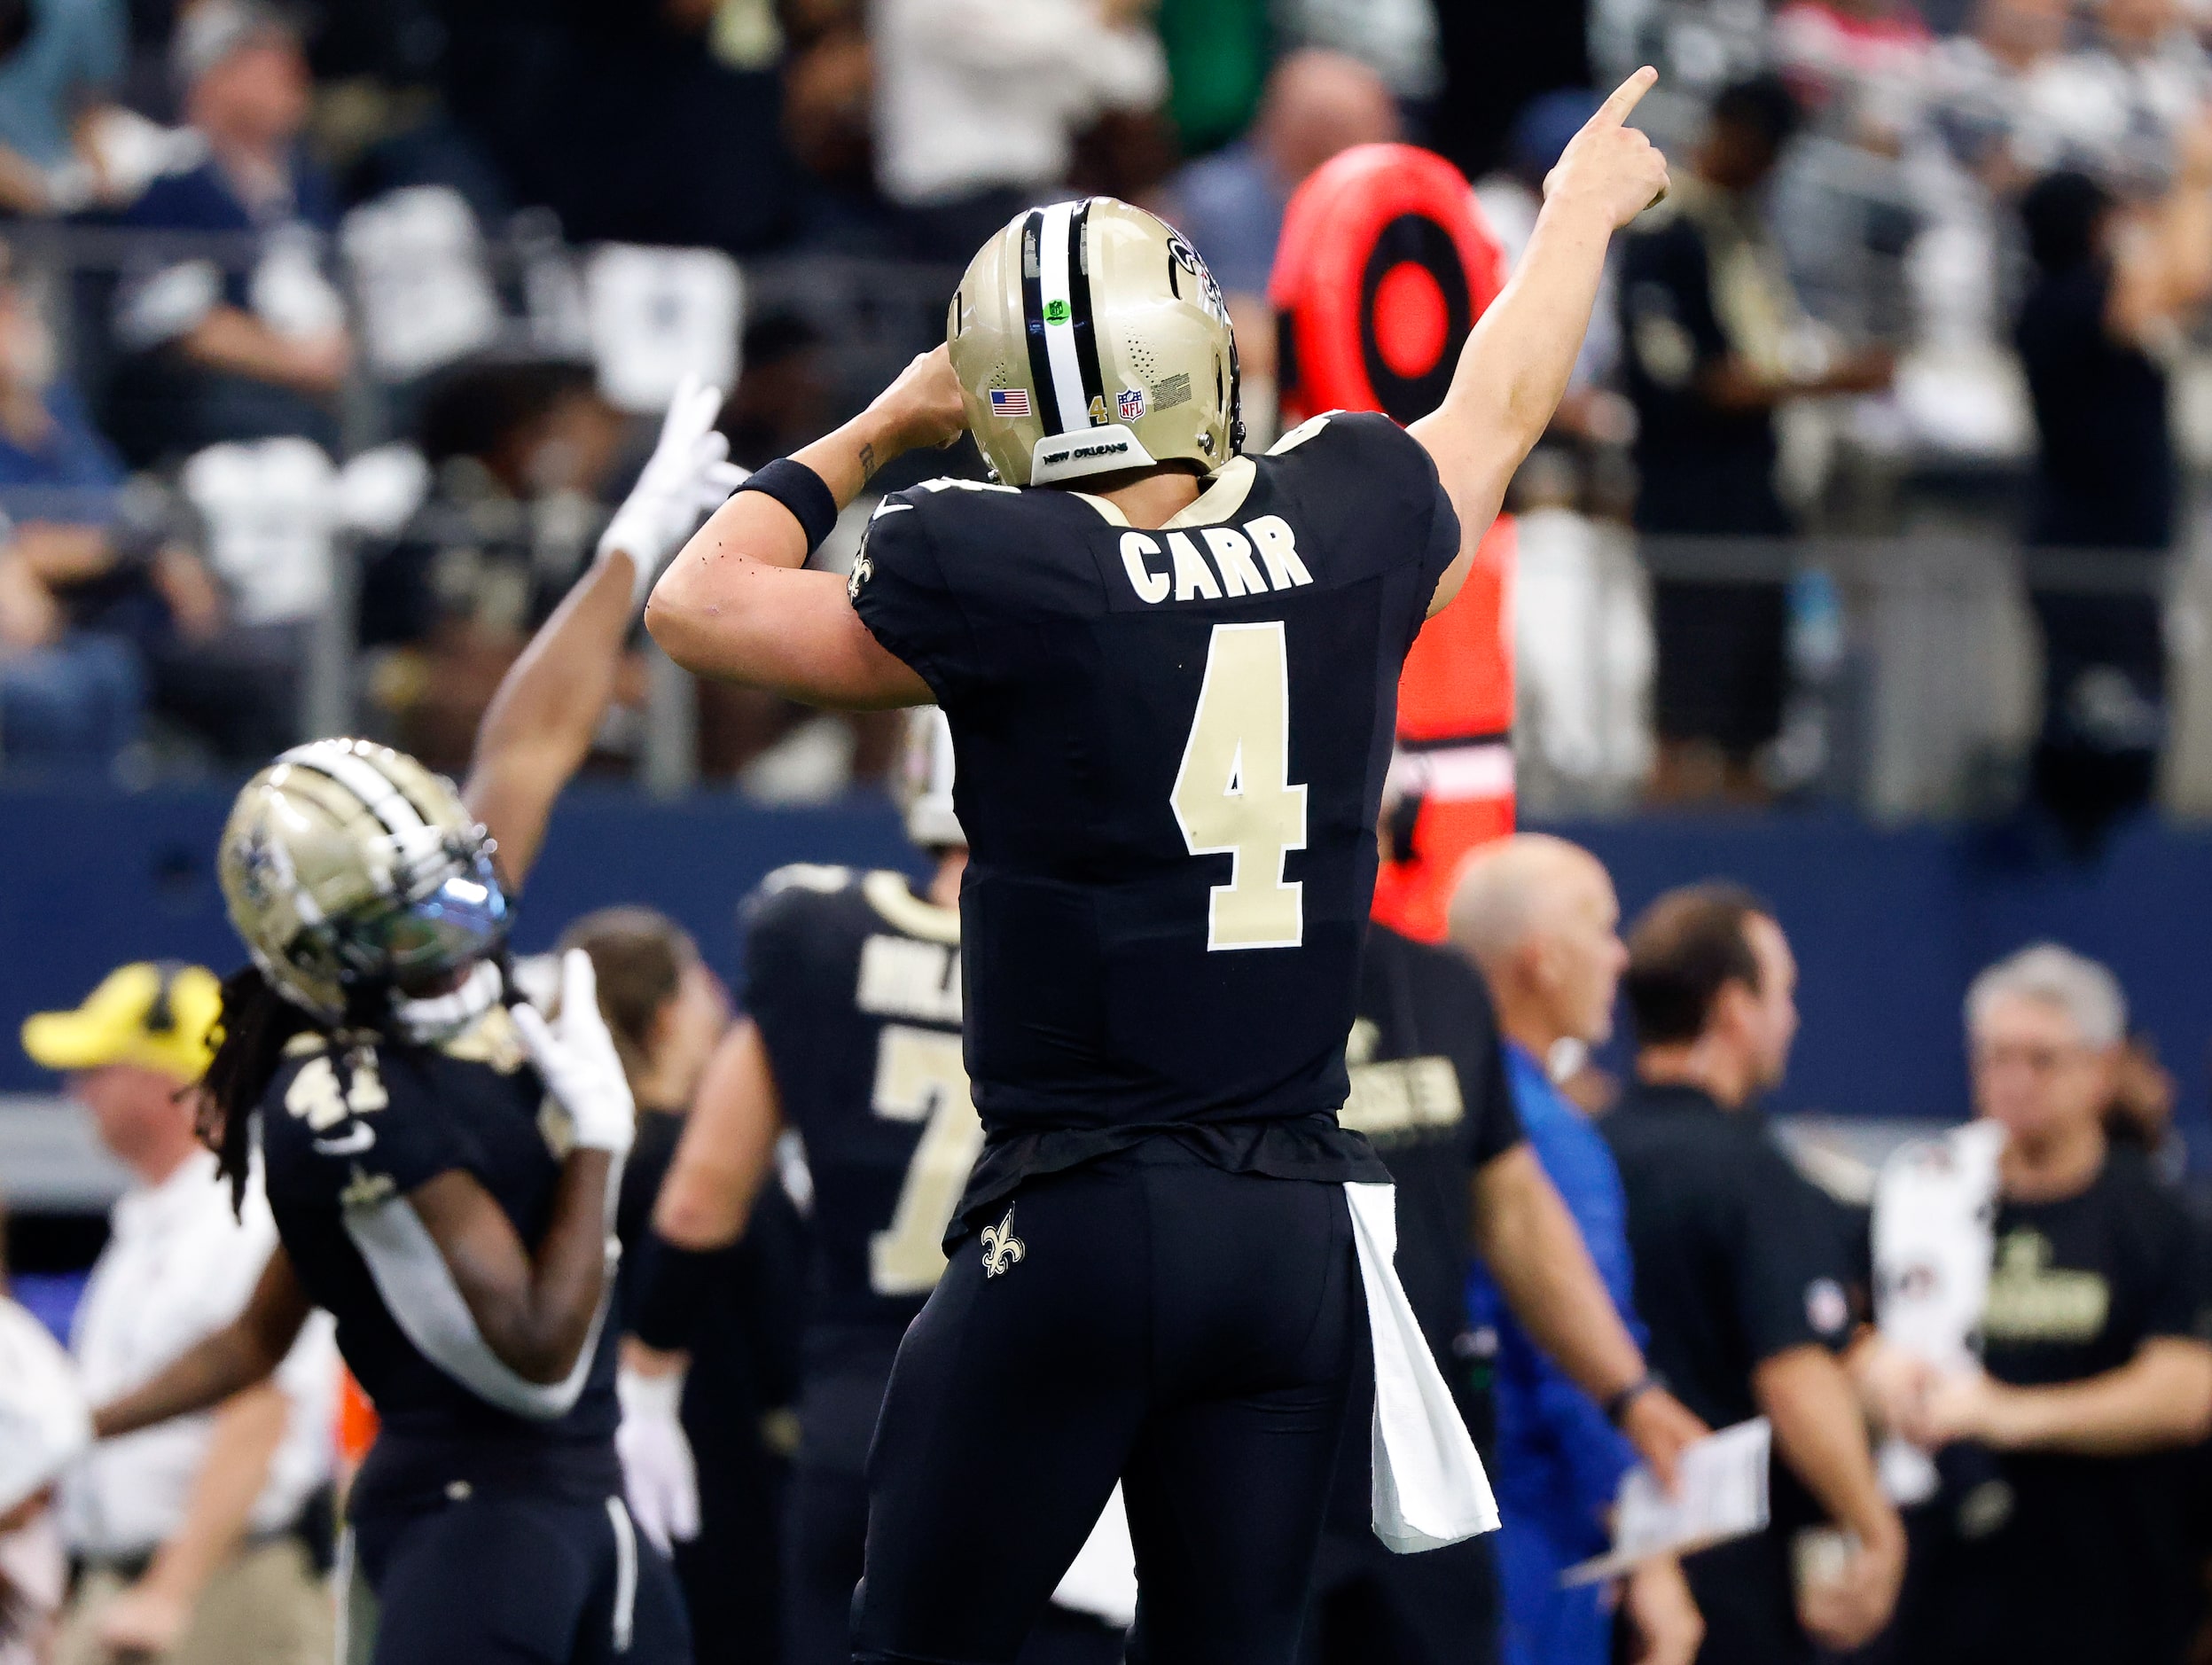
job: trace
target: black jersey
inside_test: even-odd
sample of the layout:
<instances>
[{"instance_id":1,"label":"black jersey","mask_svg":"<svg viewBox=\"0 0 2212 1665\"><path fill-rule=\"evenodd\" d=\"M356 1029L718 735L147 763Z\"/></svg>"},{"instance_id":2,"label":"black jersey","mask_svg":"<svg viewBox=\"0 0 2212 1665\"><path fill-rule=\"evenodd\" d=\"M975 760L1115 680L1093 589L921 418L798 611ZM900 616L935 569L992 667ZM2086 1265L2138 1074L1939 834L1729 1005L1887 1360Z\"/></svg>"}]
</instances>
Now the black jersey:
<instances>
[{"instance_id":1,"label":"black jersey","mask_svg":"<svg viewBox=\"0 0 2212 1665\"><path fill-rule=\"evenodd\" d=\"M1352 1089L1340 1119L1371 1140L1397 1184L1397 1270L1441 1370L1470 1410L1473 1352L1465 1290L1470 1255L1473 1176L1522 1141L1524 1132L1508 1085L1491 1002L1480 975L1459 956L1376 924L1371 929L1362 965L1356 1020L1348 1049Z\"/></svg>"},{"instance_id":2,"label":"black jersey","mask_svg":"<svg viewBox=\"0 0 2212 1665\"><path fill-rule=\"evenodd\" d=\"M409 1336L441 1318L451 1326L459 1296L426 1230L385 1208L443 1172L467 1171L494 1198L526 1246L537 1246L550 1224L563 1159L549 1141L545 1087L526 1059L506 1010L496 1007L460 1037L437 1048L369 1036L299 1036L262 1102L261 1119L268 1196L283 1245L309 1298L335 1316L339 1348L379 1413L380 1435L356 1495L398 1495L454 1482L519 1483L600 1498L620 1485L611 1440L620 1416L614 1392L616 1325L603 1323L579 1393L560 1415L525 1413L487 1398L482 1384L504 1372L480 1341L475 1388L433 1361Z\"/></svg>"},{"instance_id":3,"label":"black jersey","mask_svg":"<svg viewBox=\"0 0 2212 1665\"><path fill-rule=\"evenodd\" d=\"M1621 1171L1634 1278L1634 1306L1651 1331L1647 1356L1677 1395L1712 1427L1724 1427L1758 1414L1752 1374L1763 1361L1803 1345L1839 1348L1849 1339L1852 1260L1840 1209L1790 1163L1755 1109L1726 1110L1697 1087L1634 1083L1599 1124Z\"/></svg>"},{"instance_id":4,"label":"black jersey","mask_svg":"<svg viewBox=\"0 0 2212 1665\"><path fill-rule=\"evenodd\" d=\"M2179 1518L2187 1469L2179 1450L2113 1457L2029 1450L1997 1453L1952 1489L1919 1545L1929 1575L1917 1604L1915 1660L2037 1665L2095 1659L2101 1665L2143 1665L2181 1658L2175 1621L2192 1611L2196 1577ZM1983 1364L1997 1381L2032 1389L2088 1380L2126 1364L2153 1339L2202 1340L2212 1334L2200 1234L2182 1200L2154 1177L2140 1152L2114 1148L2087 1187L2066 1198L2032 1202L2000 1199L1995 1218L1993 1270L1981 1325Z\"/></svg>"},{"instance_id":5,"label":"black jersey","mask_svg":"<svg viewBox=\"0 0 2212 1665\"><path fill-rule=\"evenodd\" d=\"M760 1030L786 1123L801 1135L813 1183L809 1309L801 1406L803 1453L808 1462L858 1472L897 1343L947 1264L940 1244L983 1138L961 1059L960 916L917 896L903 874L802 865L772 872L750 903L742 1003Z\"/></svg>"},{"instance_id":6,"label":"black jersey","mask_svg":"<svg viewBox=\"0 0 2212 1665\"><path fill-rule=\"evenodd\" d=\"M1226 464L1196 502L1158 531L1132 529L1109 503L1080 492L939 482L887 496L873 518L850 585L858 616L928 683L950 720L957 755L955 800L972 851L961 903L968 947L966 1058L977 1106L994 1141L966 1210L972 1216L1019 1169L1060 1167L1158 1128L1328 1120L1348 1090L1343 1058L1376 865L1374 826L1393 744L1398 673L1461 532L1426 450L1384 417L1338 413L1301 426L1263 457Z\"/></svg>"}]
</instances>

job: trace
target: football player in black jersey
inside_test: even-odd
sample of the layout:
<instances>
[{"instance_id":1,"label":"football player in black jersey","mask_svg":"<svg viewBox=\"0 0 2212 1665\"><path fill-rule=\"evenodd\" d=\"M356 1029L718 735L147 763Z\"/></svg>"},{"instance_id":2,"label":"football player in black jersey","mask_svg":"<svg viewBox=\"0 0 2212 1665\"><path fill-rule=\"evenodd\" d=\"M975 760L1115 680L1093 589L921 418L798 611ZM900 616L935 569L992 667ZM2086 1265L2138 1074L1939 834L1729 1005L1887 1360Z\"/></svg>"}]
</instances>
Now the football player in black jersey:
<instances>
[{"instance_id":1,"label":"football player in black jersey","mask_svg":"<svg viewBox=\"0 0 2212 1665\"><path fill-rule=\"evenodd\" d=\"M1143 1591L1134 1646L1152 1661L1285 1661L1295 1645L1351 1383L1372 1339L1378 1354L1377 1523L1408 1547L1464 1536L1496 1521L1463 1427L1424 1414L1443 1391L1387 1260L1387 1169L1338 1122L1400 665L1425 617L1455 595L1480 536L1567 384L1613 234L1665 190L1664 160L1624 119L1656 76L1645 69L1621 88L1566 150L1519 271L1471 334L1441 408L1404 432L1380 416L1325 416L1293 431L1264 457L1241 457L1235 348L1218 288L1186 242L1152 215L1103 199L1020 215L972 262L949 309L948 336L855 422L754 476L759 488L716 513L656 588L648 628L686 668L839 707L942 706L957 749L957 803L972 849L962 892L966 1070L987 1141L949 1233L950 1264L902 1345L871 1451L869 1544L855 1631L859 1661L1009 1661L1120 1478ZM999 481L941 481L883 501L847 585L802 563L879 462L970 430Z\"/></svg>"},{"instance_id":2,"label":"football player in black jersey","mask_svg":"<svg viewBox=\"0 0 2212 1665\"><path fill-rule=\"evenodd\" d=\"M348 1498L356 1567L376 1599L377 1665L461 1665L486 1660L683 1665L691 1651L682 1605L666 1562L640 1539L621 1499L609 1241L620 1169L633 1137L634 1106L581 949L564 959L558 1018L503 1001L508 896L535 861L554 798L583 759L612 694L629 626L660 564L737 481L712 426L720 395L692 387L679 392L653 457L585 574L509 674L488 711L464 793L401 754L363 741L324 740L293 748L247 783L225 828L218 866L231 915L254 960L225 984L220 1044L201 1090L204 1118L234 1187L259 1144L280 1241L244 1314L141 1388L98 1411L96 1427L109 1436L211 1404L270 1372L315 1305L335 1314L340 1350L377 1409L381 1427Z\"/></svg>"},{"instance_id":3,"label":"football player in black jersey","mask_svg":"<svg viewBox=\"0 0 2212 1665\"><path fill-rule=\"evenodd\" d=\"M682 1342L720 1251L742 1235L783 1132L799 1135L811 1183L808 1307L800 1403L801 1440L786 1514L783 1658L787 1665L840 1665L852 1657L851 1612L867 1524L864 1460L900 1340L947 1266L942 1241L983 1138L962 1062L959 890L968 848L952 804L953 749L942 714L926 707L912 714L903 780L907 832L936 864L919 895L903 873L797 864L772 872L747 902L742 1024L723 1044L698 1098L656 1207L649 1289L634 1321L630 1368L672 1374L683 1367ZM1121 1632L1082 1606L1048 1607L1021 1658L1026 1663L1120 1660Z\"/></svg>"},{"instance_id":4,"label":"football player in black jersey","mask_svg":"<svg viewBox=\"0 0 2212 1665\"><path fill-rule=\"evenodd\" d=\"M1669 1481L1681 1450L1708 1431L1653 1375L1607 1293L1573 1216L1525 1136L1506 1077L1497 1017L1481 976L1460 952L1407 937L1378 919L1372 921L1361 964L1356 1019L1347 1050L1351 1090L1340 1121L1368 1137L1396 1182L1399 1239L1396 1264L1425 1339L1481 1449L1492 1447L1489 1393L1464 1291L1472 1248L1544 1353L1605 1408L1641 1456ZM1366 1453L1347 1442L1322 1544L1302 1657L1310 1665L1488 1665L1500 1657L1500 1591L1489 1540L1479 1538L1413 1557L1387 1554L1370 1528ZM1383 858L1392 860L1393 814L1381 818Z\"/></svg>"}]
</instances>

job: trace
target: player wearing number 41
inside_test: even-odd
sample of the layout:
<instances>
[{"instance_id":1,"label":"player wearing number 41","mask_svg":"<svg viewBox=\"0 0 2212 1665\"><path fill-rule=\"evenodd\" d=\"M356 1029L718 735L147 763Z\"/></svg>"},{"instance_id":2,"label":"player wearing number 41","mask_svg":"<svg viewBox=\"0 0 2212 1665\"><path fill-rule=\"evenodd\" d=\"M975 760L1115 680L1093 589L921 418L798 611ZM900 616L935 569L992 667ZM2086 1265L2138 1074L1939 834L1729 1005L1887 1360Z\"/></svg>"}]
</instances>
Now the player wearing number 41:
<instances>
[{"instance_id":1,"label":"player wearing number 41","mask_svg":"<svg viewBox=\"0 0 2212 1665\"><path fill-rule=\"evenodd\" d=\"M1142 1594L1133 1648L1153 1661L1287 1661L1296 1642L1354 1372L1378 1349L1378 1526L1398 1548L1446 1543L1496 1524L1486 1483L1389 1264L1388 1170L1338 1121L1401 663L1426 615L1454 597L1503 492L1565 388L1612 235L1665 190L1664 160L1624 120L1656 74L1627 82L1565 152L1520 270L1471 336L1442 406L1403 433L1381 417L1333 415L1297 429L1264 457L1242 456L1236 349L1218 288L1184 241L1155 217L1106 199L1022 214L977 254L950 304L946 348L922 357L854 422L763 471L695 537L654 591L647 625L685 667L832 707L942 706L950 722L970 863L962 890L966 1067L987 1140L949 1234L950 1267L903 1341L871 1452L869 1537L855 1630L859 1661L1008 1661L1122 1479ZM970 429L999 482L893 493L878 509L848 584L802 564L874 467L897 451L948 442Z\"/></svg>"},{"instance_id":2,"label":"player wearing number 41","mask_svg":"<svg viewBox=\"0 0 2212 1665\"><path fill-rule=\"evenodd\" d=\"M787 1497L782 1641L784 1665L843 1665L852 1658L851 1611L868 1517L864 1461L900 1340L948 1264L940 1244L983 1138L962 1063L959 891L968 848L952 804L952 747L942 714L927 707L912 712L902 780L908 833L935 864L919 894L903 874L799 864L772 872L746 905L744 1017L710 1066L658 1200L643 1293L625 1355L630 1403L664 1407L663 1434L653 1458L631 1431L630 1495L642 1520L688 1513L692 1474L675 1419L686 1343L723 1247L743 1233L783 1131L803 1143L812 1198L797 1461ZM1084 1580L1070 1584L1042 1616L1020 1657L1026 1665L1117 1665L1132 1591ZM1102 1569L1112 1541L1122 1540L1119 1583L1129 1584L1119 1505L1099 1535Z\"/></svg>"},{"instance_id":3,"label":"player wearing number 41","mask_svg":"<svg viewBox=\"0 0 2212 1665\"><path fill-rule=\"evenodd\" d=\"M323 740L288 751L246 785L224 830L218 867L231 916L254 962L224 983L219 1045L200 1089L203 1126L235 1188L258 1145L279 1240L243 1314L143 1386L97 1411L96 1429L111 1436L213 1404L270 1375L316 1306L335 1315L340 1349L378 1410L381 1429L349 1492L349 1619L375 1626L345 1656L387 1665L472 1665L492 1659L555 1665L684 1665L692 1649L669 1567L637 1531L621 1497L610 1240L621 1163L634 1136L634 1105L582 950L564 961L557 1015L549 1020L504 987L509 894L533 865L555 797L582 760L612 696L625 638L660 565L739 479L712 425L720 395L694 387L679 392L653 457L584 575L494 696L463 792L389 748L354 740Z\"/></svg>"}]
</instances>

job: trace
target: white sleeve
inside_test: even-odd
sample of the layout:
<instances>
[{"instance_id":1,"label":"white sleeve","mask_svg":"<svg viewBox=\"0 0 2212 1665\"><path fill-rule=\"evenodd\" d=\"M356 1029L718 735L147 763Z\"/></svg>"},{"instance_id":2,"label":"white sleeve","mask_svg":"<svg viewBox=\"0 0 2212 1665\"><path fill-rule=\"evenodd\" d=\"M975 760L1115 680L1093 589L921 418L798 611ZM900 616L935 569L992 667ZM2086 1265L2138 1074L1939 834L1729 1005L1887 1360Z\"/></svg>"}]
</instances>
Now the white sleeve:
<instances>
[{"instance_id":1,"label":"white sleeve","mask_svg":"<svg viewBox=\"0 0 2212 1665\"><path fill-rule=\"evenodd\" d=\"M549 1384L531 1383L498 1357L482 1336L434 1239L405 1197L391 1197L376 1205L346 1210L345 1225L394 1321L415 1348L448 1376L489 1403L522 1417L548 1421L564 1415L576 1403L590 1373L614 1288L614 1262L618 1252L610 1237L606 1287L582 1346L563 1381Z\"/></svg>"}]
</instances>

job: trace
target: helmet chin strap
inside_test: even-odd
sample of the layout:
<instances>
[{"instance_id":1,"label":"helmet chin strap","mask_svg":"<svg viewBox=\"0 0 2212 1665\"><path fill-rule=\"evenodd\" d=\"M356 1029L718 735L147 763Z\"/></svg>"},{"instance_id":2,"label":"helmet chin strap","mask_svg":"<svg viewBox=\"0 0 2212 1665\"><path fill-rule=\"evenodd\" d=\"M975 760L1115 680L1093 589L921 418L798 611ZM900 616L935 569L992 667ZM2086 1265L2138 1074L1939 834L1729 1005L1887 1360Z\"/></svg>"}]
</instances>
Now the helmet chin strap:
<instances>
[{"instance_id":1,"label":"helmet chin strap","mask_svg":"<svg viewBox=\"0 0 2212 1665\"><path fill-rule=\"evenodd\" d=\"M451 1038L467 1028L499 1001L504 987L499 967L490 959L480 960L456 989L442 996L414 999L392 998L389 1008L392 1026L403 1038L418 1044L434 1044Z\"/></svg>"}]
</instances>

